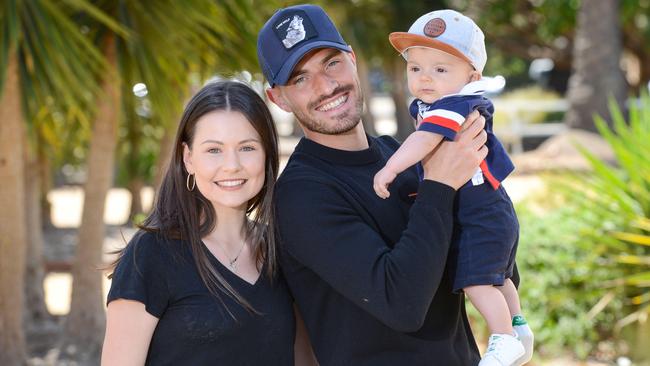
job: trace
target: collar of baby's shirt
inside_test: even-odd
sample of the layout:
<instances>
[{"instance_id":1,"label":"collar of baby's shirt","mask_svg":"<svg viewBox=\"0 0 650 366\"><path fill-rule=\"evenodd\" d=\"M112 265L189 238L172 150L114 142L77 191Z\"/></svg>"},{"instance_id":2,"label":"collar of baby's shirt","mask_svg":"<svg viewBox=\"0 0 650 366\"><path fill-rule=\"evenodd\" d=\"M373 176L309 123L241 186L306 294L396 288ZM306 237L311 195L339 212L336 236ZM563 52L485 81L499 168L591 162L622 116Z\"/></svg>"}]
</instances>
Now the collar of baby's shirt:
<instances>
[{"instance_id":1,"label":"collar of baby's shirt","mask_svg":"<svg viewBox=\"0 0 650 366\"><path fill-rule=\"evenodd\" d=\"M501 76L497 76L495 77L483 77L476 81L471 82L465 85L458 93L450 94L441 97L440 99L449 97L454 96L465 96L482 95L488 92L492 92L499 91L505 86L505 79Z\"/></svg>"}]
</instances>

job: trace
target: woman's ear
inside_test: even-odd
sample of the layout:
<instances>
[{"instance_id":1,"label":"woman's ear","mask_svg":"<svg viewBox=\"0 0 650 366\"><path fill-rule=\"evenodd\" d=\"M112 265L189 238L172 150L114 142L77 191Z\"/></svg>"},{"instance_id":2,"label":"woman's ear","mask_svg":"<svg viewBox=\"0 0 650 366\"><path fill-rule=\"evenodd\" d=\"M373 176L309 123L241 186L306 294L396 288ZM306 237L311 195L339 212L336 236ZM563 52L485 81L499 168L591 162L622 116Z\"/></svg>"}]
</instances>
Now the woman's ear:
<instances>
[{"instance_id":1,"label":"woman's ear","mask_svg":"<svg viewBox=\"0 0 650 366\"><path fill-rule=\"evenodd\" d=\"M186 170L189 174L193 174L192 159L191 153L192 155L192 153L187 143L183 142L183 162Z\"/></svg>"}]
</instances>

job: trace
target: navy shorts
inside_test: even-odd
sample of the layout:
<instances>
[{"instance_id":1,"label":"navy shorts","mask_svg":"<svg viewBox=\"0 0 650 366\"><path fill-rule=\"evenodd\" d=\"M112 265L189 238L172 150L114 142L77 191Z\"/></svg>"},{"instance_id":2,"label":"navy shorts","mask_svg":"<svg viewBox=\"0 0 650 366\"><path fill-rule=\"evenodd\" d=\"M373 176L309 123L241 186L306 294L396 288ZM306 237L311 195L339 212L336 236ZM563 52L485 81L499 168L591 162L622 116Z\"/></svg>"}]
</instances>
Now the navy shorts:
<instances>
[{"instance_id":1,"label":"navy shorts","mask_svg":"<svg viewBox=\"0 0 650 366\"><path fill-rule=\"evenodd\" d=\"M496 191L487 182L477 186L464 186L457 194L455 205L455 223L451 249L449 267L454 282L453 287L454 292L459 292L466 287L476 285L489 285L502 286L507 278L512 277L516 251L519 237L519 225L513 205L505 190L501 185Z\"/></svg>"}]
</instances>

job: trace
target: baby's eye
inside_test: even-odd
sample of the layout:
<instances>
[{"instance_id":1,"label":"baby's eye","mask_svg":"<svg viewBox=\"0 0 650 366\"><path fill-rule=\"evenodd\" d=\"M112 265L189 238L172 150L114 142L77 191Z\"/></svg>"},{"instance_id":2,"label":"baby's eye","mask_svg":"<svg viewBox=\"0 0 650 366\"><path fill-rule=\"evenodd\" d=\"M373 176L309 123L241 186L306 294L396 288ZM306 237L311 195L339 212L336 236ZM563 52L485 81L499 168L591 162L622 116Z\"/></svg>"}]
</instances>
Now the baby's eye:
<instances>
[{"instance_id":1,"label":"baby's eye","mask_svg":"<svg viewBox=\"0 0 650 366\"><path fill-rule=\"evenodd\" d=\"M437 69L436 67L436 72L441 73L445 73L447 70L445 68L439 67Z\"/></svg>"},{"instance_id":2,"label":"baby's eye","mask_svg":"<svg viewBox=\"0 0 650 366\"><path fill-rule=\"evenodd\" d=\"M420 71L420 68L416 66L413 66L409 68L409 71L414 72L416 72Z\"/></svg>"}]
</instances>

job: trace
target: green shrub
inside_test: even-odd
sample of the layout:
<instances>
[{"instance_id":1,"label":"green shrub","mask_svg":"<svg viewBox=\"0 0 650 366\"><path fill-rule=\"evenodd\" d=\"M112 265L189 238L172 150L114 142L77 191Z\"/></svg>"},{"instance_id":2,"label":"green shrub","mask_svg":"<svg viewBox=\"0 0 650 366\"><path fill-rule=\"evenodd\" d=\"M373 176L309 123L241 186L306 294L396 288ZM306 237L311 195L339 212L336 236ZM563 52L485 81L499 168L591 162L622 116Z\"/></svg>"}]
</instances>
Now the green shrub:
<instances>
[{"instance_id":1,"label":"green shrub","mask_svg":"<svg viewBox=\"0 0 650 366\"><path fill-rule=\"evenodd\" d=\"M519 204L517 210L521 227L521 236L517 259L521 275L520 295L523 311L535 333L538 356L554 356L568 351L583 359L592 352L598 340L611 336L610 327L616 320L615 311L597 312L595 306L608 300L607 306L609 310L619 310L623 305L620 295L622 288L605 288L602 284L610 279L612 274L610 270L600 265L600 260L590 249L589 244L579 240L586 227L582 213L574 207L569 206L561 207L543 214L533 212L524 204Z\"/></svg>"},{"instance_id":2,"label":"green shrub","mask_svg":"<svg viewBox=\"0 0 650 366\"><path fill-rule=\"evenodd\" d=\"M565 192L571 199L571 203L581 210L592 213L583 219L590 229L583 233L582 240L591 243L593 251L599 255L606 267L617 270L617 276L611 278L611 284L623 284L629 299L628 315L617 322L616 329L645 316L650 310L650 143L650 99L644 94L639 103L631 107L627 123L617 107L612 103L613 129L609 128L601 118L596 117L595 121L599 131L613 149L618 163L618 167L611 167L600 161L586 150L582 149L583 154L589 161L595 173L582 181L574 180L568 183Z\"/></svg>"},{"instance_id":3,"label":"green shrub","mask_svg":"<svg viewBox=\"0 0 650 366\"><path fill-rule=\"evenodd\" d=\"M521 238L518 256L518 263L522 276L520 292L524 311L536 333L537 345L542 354L557 354L563 348L582 358L594 353L600 341L618 341L620 328L647 315L650 307L650 142L650 100L644 95L641 103L631 109L627 123L617 108L612 107L613 129L609 129L601 118L595 120L600 132L615 152L618 164L613 168L582 149L590 163L593 171L587 174L568 174L559 178L550 178L547 183L548 193L542 198L547 206L541 211L533 211L531 201L518 205L518 212L521 225Z\"/></svg>"}]
</instances>

